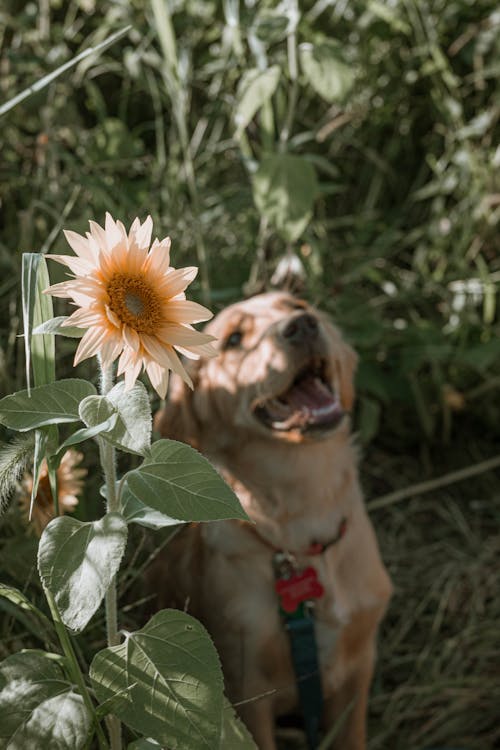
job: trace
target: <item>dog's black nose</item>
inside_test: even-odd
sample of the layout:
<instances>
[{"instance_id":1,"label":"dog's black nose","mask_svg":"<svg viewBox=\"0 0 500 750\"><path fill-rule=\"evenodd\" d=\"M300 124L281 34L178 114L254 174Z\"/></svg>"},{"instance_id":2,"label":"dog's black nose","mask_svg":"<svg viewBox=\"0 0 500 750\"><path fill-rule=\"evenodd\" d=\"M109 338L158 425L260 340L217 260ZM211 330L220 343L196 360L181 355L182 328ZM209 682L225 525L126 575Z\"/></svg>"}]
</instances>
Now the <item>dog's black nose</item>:
<instances>
[{"instance_id":1,"label":"dog's black nose","mask_svg":"<svg viewBox=\"0 0 500 750\"><path fill-rule=\"evenodd\" d=\"M308 313L304 313L296 316L290 320L285 322L281 331L281 335L288 341L293 344L301 344L307 341L316 339L318 332L318 323L315 317Z\"/></svg>"}]
</instances>

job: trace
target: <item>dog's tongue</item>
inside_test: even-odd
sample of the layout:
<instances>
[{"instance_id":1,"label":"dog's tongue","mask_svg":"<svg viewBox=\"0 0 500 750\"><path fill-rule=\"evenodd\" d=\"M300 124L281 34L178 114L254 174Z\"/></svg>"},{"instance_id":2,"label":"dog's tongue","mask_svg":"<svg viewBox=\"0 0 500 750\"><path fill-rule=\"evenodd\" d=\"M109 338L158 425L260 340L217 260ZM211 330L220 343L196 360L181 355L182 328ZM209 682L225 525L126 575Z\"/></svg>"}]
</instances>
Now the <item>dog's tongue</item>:
<instances>
[{"instance_id":1,"label":"dog's tongue","mask_svg":"<svg viewBox=\"0 0 500 750\"><path fill-rule=\"evenodd\" d=\"M343 415L343 411L341 405L325 384L318 377L311 375L306 375L297 382L284 394L280 397L279 401L273 400L272 415L275 429L290 429L294 427L303 427L311 425L321 425L337 423Z\"/></svg>"}]
</instances>

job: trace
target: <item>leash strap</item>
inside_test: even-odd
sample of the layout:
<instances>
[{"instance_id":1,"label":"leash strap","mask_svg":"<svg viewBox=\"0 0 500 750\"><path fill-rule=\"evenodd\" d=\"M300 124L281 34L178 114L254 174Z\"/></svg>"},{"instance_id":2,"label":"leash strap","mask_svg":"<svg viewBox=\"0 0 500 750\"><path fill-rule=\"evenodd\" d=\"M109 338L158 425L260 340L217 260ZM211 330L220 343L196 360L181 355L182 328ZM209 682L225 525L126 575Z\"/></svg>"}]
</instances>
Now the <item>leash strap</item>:
<instances>
[{"instance_id":1,"label":"leash strap","mask_svg":"<svg viewBox=\"0 0 500 750\"><path fill-rule=\"evenodd\" d=\"M323 705L323 700L313 612L314 608L314 599L322 597L324 591L313 566L303 570L299 569L295 556L286 552L277 552L274 557L275 588L280 600L280 610L284 624L289 636L292 662L295 674L300 703L309 750L316 750L319 742L319 731Z\"/></svg>"},{"instance_id":2,"label":"leash strap","mask_svg":"<svg viewBox=\"0 0 500 750\"><path fill-rule=\"evenodd\" d=\"M314 750L318 747L319 739L319 731L323 705L323 700L313 616L306 611L306 607L301 608L305 611L299 617L287 615L285 619L286 628L289 634L292 660L297 682L300 703L304 720L304 727L308 744L310 750Z\"/></svg>"}]
</instances>

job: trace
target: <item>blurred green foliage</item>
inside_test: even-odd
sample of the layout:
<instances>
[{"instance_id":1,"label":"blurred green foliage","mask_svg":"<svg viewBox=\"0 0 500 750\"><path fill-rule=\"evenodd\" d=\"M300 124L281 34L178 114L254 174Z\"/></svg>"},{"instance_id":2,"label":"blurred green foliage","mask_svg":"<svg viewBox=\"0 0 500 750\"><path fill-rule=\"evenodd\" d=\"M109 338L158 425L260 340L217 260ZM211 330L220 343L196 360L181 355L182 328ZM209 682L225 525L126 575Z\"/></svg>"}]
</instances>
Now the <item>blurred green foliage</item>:
<instances>
[{"instance_id":1,"label":"blurred green foliage","mask_svg":"<svg viewBox=\"0 0 500 750\"><path fill-rule=\"evenodd\" d=\"M101 221L106 210L127 222L151 212L158 235L172 235L175 264L199 263L214 307L266 286L281 255L295 252L307 272L307 294L332 312L361 352L359 427L366 443L388 427L400 440L449 441L455 413L472 408L486 430L493 430L500 416L491 396L498 388L500 349L496 300L500 274L497 227L500 209L498 177L498 10L491 0L356 2L253 3L223 2L52 2L37 3L14 2L0 11L1 89L5 100L129 23L133 28L103 54L88 58L2 117L0 177L1 225L2 391L22 387L20 352L14 338L20 313L18 283L21 251L66 251L62 227L84 231L89 217Z\"/></svg>"}]
</instances>

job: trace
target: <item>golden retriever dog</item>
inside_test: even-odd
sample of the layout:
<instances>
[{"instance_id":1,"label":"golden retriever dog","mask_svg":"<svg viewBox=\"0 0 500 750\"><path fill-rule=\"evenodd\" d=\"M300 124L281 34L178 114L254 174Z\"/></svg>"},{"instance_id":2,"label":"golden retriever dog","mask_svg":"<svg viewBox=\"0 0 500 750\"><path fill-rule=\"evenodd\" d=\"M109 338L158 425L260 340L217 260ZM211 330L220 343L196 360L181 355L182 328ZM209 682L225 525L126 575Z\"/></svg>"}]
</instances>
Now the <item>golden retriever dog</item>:
<instances>
[{"instance_id":1,"label":"golden retriever dog","mask_svg":"<svg viewBox=\"0 0 500 750\"><path fill-rule=\"evenodd\" d=\"M354 401L353 378L357 357L325 315L287 293L275 292L260 295L228 307L205 328L218 339L219 357L191 362L192 391L173 375L169 402L156 417L156 427L162 435L189 443L203 453L230 483L252 522L228 521L189 525L175 537L155 572L155 584L161 588L159 605L185 608L204 623L214 640L222 660L227 691L261 750L275 750L275 717L297 711L299 696L289 638L277 592L277 560L282 586L290 576L313 575L314 583L305 596L314 599L313 617L322 692L322 724L326 731L342 719L333 746L345 750L362 750L366 745L366 708L375 659L377 629L391 594L391 583L379 554L375 535L364 506L357 473L357 452L351 440L349 415Z\"/></svg>"}]
</instances>

